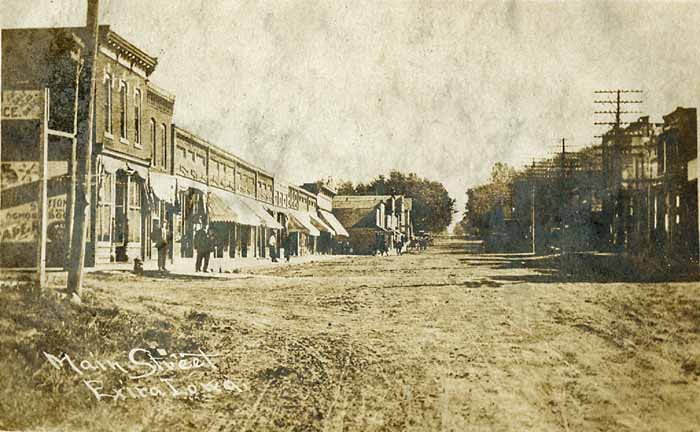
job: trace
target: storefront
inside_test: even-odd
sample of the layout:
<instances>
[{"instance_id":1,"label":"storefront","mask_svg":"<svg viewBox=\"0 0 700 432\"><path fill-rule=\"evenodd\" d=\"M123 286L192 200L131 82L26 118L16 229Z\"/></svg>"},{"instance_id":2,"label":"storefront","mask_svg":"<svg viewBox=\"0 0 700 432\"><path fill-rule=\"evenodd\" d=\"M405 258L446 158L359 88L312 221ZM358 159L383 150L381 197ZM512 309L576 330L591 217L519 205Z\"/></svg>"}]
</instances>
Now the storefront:
<instances>
[{"instance_id":1,"label":"storefront","mask_svg":"<svg viewBox=\"0 0 700 432\"><path fill-rule=\"evenodd\" d=\"M316 252L322 254L332 254L333 240L336 234L334 230L314 212L309 212L308 214L311 222L320 232L316 242Z\"/></svg>"},{"instance_id":2,"label":"storefront","mask_svg":"<svg viewBox=\"0 0 700 432\"><path fill-rule=\"evenodd\" d=\"M259 244L259 228L262 222L259 216L243 201L243 197L219 189L211 189L209 196L209 220L214 231L215 245L214 258L246 258L258 256L256 245Z\"/></svg>"},{"instance_id":3,"label":"storefront","mask_svg":"<svg viewBox=\"0 0 700 432\"><path fill-rule=\"evenodd\" d=\"M146 192L148 173L147 167L106 155L100 155L97 160L96 179L96 202L94 219L94 260L96 265L112 262L131 262L135 258L144 259L150 246L150 235L146 229L150 224L150 197Z\"/></svg>"},{"instance_id":4,"label":"storefront","mask_svg":"<svg viewBox=\"0 0 700 432\"><path fill-rule=\"evenodd\" d=\"M184 258L194 258L194 235L199 228L207 224L207 199L208 187L204 184L185 178L177 177L177 201L179 212L173 217L173 251L175 257Z\"/></svg>"},{"instance_id":5,"label":"storefront","mask_svg":"<svg viewBox=\"0 0 700 432\"><path fill-rule=\"evenodd\" d=\"M292 255L297 255L301 256L315 253L316 247L316 239L320 236L320 232L313 224L308 213L302 212L296 210L288 209L289 219L289 224L288 231L291 235Z\"/></svg>"},{"instance_id":6,"label":"storefront","mask_svg":"<svg viewBox=\"0 0 700 432\"><path fill-rule=\"evenodd\" d=\"M154 172L150 172L149 185L152 197L149 224L146 228L146 232L151 233L151 241L146 259L152 259L158 256L152 234L154 229L164 226L167 228L168 244L167 258L171 262L174 255L173 239L181 237L180 230L180 224L176 223L178 210L176 206L177 186L177 181L174 176L166 174Z\"/></svg>"},{"instance_id":7,"label":"storefront","mask_svg":"<svg viewBox=\"0 0 700 432\"><path fill-rule=\"evenodd\" d=\"M348 244L349 233L331 212L323 210L319 210L319 216L334 230L335 234L334 238L332 240L332 253L337 254L341 254L348 253L349 243Z\"/></svg>"},{"instance_id":8,"label":"storefront","mask_svg":"<svg viewBox=\"0 0 700 432\"><path fill-rule=\"evenodd\" d=\"M258 242L257 244L259 257L268 257L269 253L269 240L272 235L275 235L276 239L280 239L280 234L285 227L277 221L275 217L270 214L264 207L262 203L251 198L240 196L238 198L259 218L260 224L257 229L258 235Z\"/></svg>"}]
</instances>

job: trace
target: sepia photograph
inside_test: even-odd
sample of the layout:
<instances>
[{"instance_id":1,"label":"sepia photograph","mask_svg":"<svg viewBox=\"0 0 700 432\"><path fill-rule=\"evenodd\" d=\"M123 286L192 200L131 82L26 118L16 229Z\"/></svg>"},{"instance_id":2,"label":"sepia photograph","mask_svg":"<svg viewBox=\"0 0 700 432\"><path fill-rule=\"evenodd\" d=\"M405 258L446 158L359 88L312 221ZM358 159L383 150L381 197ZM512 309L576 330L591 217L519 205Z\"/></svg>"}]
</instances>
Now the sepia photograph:
<instances>
[{"instance_id":1,"label":"sepia photograph","mask_svg":"<svg viewBox=\"0 0 700 432\"><path fill-rule=\"evenodd\" d=\"M700 175L697 108L700 103L700 1L229 0L0 0L0 431L258 431L319 432L608 431L691 432L700 430Z\"/></svg>"}]
</instances>

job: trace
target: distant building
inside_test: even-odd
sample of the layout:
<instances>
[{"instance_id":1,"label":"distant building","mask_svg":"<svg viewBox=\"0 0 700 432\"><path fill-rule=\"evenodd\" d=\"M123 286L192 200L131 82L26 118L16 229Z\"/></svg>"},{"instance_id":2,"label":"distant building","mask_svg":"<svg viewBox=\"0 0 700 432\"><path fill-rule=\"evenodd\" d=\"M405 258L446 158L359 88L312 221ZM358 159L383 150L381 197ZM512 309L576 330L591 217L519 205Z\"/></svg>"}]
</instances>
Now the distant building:
<instances>
[{"instance_id":1,"label":"distant building","mask_svg":"<svg viewBox=\"0 0 700 432\"><path fill-rule=\"evenodd\" d=\"M345 195L333 197L333 213L340 223L345 227L349 234L349 241L354 253L359 254L373 254L376 249L378 236L382 236L386 245L391 245L394 240L401 237L408 241L412 234L411 215L412 200L407 202L403 196L383 195L368 195L350 196Z\"/></svg>"},{"instance_id":2,"label":"distant building","mask_svg":"<svg viewBox=\"0 0 700 432\"><path fill-rule=\"evenodd\" d=\"M332 253L339 253L342 251L344 242L348 240L349 234L343 225L333 214L333 199L337 195L337 191L326 183L320 182L314 183L307 183L302 186L306 191L316 195L317 207L318 212L313 219L314 224L319 228L321 234L318 241L318 251L325 254Z\"/></svg>"},{"instance_id":3,"label":"distant building","mask_svg":"<svg viewBox=\"0 0 700 432\"><path fill-rule=\"evenodd\" d=\"M653 189L653 237L656 253L665 257L672 262L676 261L682 263L697 262L698 256L698 193L696 167L693 161L697 161L697 114L695 108L679 108L664 117L663 131L658 137L656 144L657 181Z\"/></svg>"}]
</instances>

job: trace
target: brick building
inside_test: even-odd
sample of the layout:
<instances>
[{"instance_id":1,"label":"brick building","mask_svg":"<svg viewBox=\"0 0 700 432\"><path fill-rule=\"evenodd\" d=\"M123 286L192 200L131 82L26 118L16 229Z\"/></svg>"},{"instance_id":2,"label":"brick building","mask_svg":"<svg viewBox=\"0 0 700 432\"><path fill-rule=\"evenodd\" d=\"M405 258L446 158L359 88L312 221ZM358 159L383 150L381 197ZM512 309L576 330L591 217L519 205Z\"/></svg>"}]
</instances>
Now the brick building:
<instances>
[{"instance_id":1,"label":"brick building","mask_svg":"<svg viewBox=\"0 0 700 432\"><path fill-rule=\"evenodd\" d=\"M99 30L99 43L96 63L95 128L92 171L94 179L91 214L86 259L87 265L111 262L128 262L135 258L148 259L153 255L150 238L153 209L157 219L161 217L162 207L152 208L153 199L149 187L149 171L167 172L168 129L172 119L174 99L163 94L149 83L149 77L156 67L157 60L111 30L110 26L101 26Z\"/></svg>"}]
</instances>

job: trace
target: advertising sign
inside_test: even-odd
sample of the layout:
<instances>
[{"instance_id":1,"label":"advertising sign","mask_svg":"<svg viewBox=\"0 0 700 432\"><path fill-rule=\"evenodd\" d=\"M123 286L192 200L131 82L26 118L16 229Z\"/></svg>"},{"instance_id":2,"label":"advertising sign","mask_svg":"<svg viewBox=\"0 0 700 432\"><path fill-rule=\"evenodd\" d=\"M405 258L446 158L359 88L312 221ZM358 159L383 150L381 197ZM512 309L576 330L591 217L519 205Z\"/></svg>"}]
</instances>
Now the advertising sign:
<instances>
[{"instance_id":1,"label":"advertising sign","mask_svg":"<svg viewBox=\"0 0 700 432\"><path fill-rule=\"evenodd\" d=\"M42 91L28 90L6 90L2 92L2 106L1 108L2 120L37 120L42 118L44 106Z\"/></svg>"}]
</instances>

